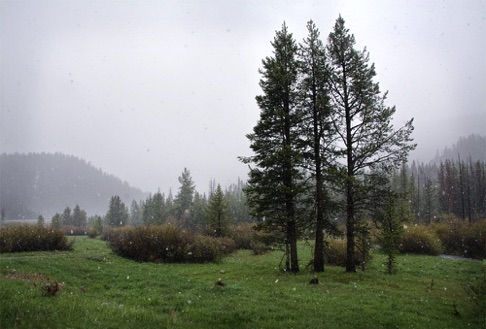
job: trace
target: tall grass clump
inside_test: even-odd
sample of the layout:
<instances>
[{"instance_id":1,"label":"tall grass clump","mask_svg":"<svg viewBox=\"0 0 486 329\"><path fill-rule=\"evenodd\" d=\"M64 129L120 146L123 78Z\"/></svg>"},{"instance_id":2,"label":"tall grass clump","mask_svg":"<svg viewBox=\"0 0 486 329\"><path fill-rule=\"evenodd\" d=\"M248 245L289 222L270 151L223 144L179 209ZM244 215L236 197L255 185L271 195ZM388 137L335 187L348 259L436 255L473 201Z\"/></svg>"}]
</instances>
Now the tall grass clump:
<instances>
[{"instance_id":1,"label":"tall grass clump","mask_svg":"<svg viewBox=\"0 0 486 329\"><path fill-rule=\"evenodd\" d=\"M0 253L15 252L38 251L71 250L72 250L74 241L69 241L65 235L60 230L44 227L40 225L14 225L1 228L0 231Z\"/></svg>"},{"instance_id":2,"label":"tall grass clump","mask_svg":"<svg viewBox=\"0 0 486 329\"><path fill-rule=\"evenodd\" d=\"M123 257L135 260L141 262L158 262L181 263L187 262L198 263L218 261L226 255L236 250L235 244L231 239L225 238L217 238L193 234L179 229L174 226L168 225L157 226L128 227L112 229L105 229L103 235L109 246L115 253Z\"/></svg>"},{"instance_id":3,"label":"tall grass clump","mask_svg":"<svg viewBox=\"0 0 486 329\"><path fill-rule=\"evenodd\" d=\"M402 234L400 240L399 247L399 251L402 253L420 254L429 255L440 255L443 251L443 247L441 242L439 238L433 230L421 225L407 227Z\"/></svg>"}]
</instances>

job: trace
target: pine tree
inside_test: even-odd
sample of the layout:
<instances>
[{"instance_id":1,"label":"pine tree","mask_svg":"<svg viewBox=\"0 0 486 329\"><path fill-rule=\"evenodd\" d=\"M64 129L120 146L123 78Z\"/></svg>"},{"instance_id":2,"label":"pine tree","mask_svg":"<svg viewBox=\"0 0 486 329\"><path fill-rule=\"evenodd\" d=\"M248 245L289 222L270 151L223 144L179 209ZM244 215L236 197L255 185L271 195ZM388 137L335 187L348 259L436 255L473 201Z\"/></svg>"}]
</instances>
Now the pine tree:
<instances>
[{"instance_id":1,"label":"pine tree","mask_svg":"<svg viewBox=\"0 0 486 329\"><path fill-rule=\"evenodd\" d=\"M58 213L57 213L52 217L51 222L51 227L57 229L61 228L63 226L62 219L62 215Z\"/></svg>"},{"instance_id":2,"label":"pine tree","mask_svg":"<svg viewBox=\"0 0 486 329\"><path fill-rule=\"evenodd\" d=\"M413 130L412 120L406 122L404 126L395 130L391 122L396 109L392 107L385 106L386 94L381 94L378 83L372 81L376 74L374 65L369 65L369 55L366 49L359 51L355 49L355 38L345 27L343 18L339 17L328 39L327 50L327 60L330 71L329 82L333 122L339 136L341 149L346 163L342 170L345 189L346 226L347 248L346 272L356 272L355 253L355 236L362 217L358 215L364 203L360 197L368 194L358 190L367 187L362 183L368 169L378 169L389 172L400 164L407 156L409 151L415 147L410 136Z\"/></svg>"},{"instance_id":3,"label":"pine tree","mask_svg":"<svg viewBox=\"0 0 486 329\"><path fill-rule=\"evenodd\" d=\"M131 225L136 226L140 226L143 222L143 209L144 205L143 201L138 202L133 199L130 208L130 221Z\"/></svg>"},{"instance_id":4,"label":"pine tree","mask_svg":"<svg viewBox=\"0 0 486 329\"><path fill-rule=\"evenodd\" d=\"M324 229L326 225L325 212L329 213L329 209L326 209L326 198L324 170L329 167L332 158L331 147L334 137L330 116L329 97L327 88L328 73L325 60L325 47L320 38L320 33L312 20L307 23L308 36L300 46L299 53L301 79L299 88L302 116L303 114L302 134L307 146L304 150L305 167L312 175L315 185L314 189L315 225L315 244L313 265L315 273L324 271Z\"/></svg>"},{"instance_id":5,"label":"pine tree","mask_svg":"<svg viewBox=\"0 0 486 329\"><path fill-rule=\"evenodd\" d=\"M105 217L105 224L114 227L119 226L123 226L127 225L128 220L129 216L128 210L124 203L120 200L122 199L118 196L112 196L110 200L109 209Z\"/></svg>"},{"instance_id":6,"label":"pine tree","mask_svg":"<svg viewBox=\"0 0 486 329\"><path fill-rule=\"evenodd\" d=\"M87 223L87 215L86 211L82 210L79 205L76 205L74 209L73 208L72 219L72 225L78 227L86 227Z\"/></svg>"},{"instance_id":7,"label":"pine tree","mask_svg":"<svg viewBox=\"0 0 486 329\"><path fill-rule=\"evenodd\" d=\"M228 204L220 185L218 184L212 198L209 200L209 204L206 210L207 230L209 234L218 237L222 237L227 235L229 231L229 223L230 225L228 214Z\"/></svg>"},{"instance_id":8,"label":"pine tree","mask_svg":"<svg viewBox=\"0 0 486 329\"><path fill-rule=\"evenodd\" d=\"M72 220L72 212L70 207L66 207L63 212L62 215L62 219L61 221L63 226L69 226L73 225Z\"/></svg>"},{"instance_id":9,"label":"pine tree","mask_svg":"<svg viewBox=\"0 0 486 329\"><path fill-rule=\"evenodd\" d=\"M195 225L192 221L192 217L191 212L192 211L193 199L195 188L190 172L186 167L184 169L181 175L178 179L180 184L179 191L175 199L175 203L176 217L182 227L186 229L195 229Z\"/></svg>"},{"instance_id":10,"label":"pine tree","mask_svg":"<svg viewBox=\"0 0 486 329\"><path fill-rule=\"evenodd\" d=\"M245 163L256 166L250 168L249 179L246 190L247 199L253 216L259 220L259 227L282 237L280 241L286 244L286 271L299 272L297 249L297 243L299 228L298 198L302 191L302 174L300 168L301 161L300 152L301 144L298 130L300 119L297 109L297 80L298 74L297 47L296 42L284 23L281 30L277 32L272 44L273 48L273 57L267 57L262 61L263 67L259 72L262 76L259 84L264 94L256 97L257 103L261 111L259 120L251 133L246 136L251 142L250 146L255 155L239 158Z\"/></svg>"}]
</instances>

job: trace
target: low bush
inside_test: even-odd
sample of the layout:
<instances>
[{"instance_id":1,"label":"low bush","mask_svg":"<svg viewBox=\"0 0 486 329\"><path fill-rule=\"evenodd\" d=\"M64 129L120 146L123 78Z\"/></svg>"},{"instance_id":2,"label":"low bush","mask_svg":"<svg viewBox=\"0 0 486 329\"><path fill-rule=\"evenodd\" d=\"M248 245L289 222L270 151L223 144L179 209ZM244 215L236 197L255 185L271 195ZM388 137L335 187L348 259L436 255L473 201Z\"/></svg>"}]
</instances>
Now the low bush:
<instances>
[{"instance_id":1,"label":"low bush","mask_svg":"<svg viewBox=\"0 0 486 329\"><path fill-rule=\"evenodd\" d=\"M255 229L253 224L242 224L237 226L232 227L230 231L230 238L233 239L236 245L237 249L245 249L249 250L252 249L252 245L256 238L257 232Z\"/></svg>"},{"instance_id":2,"label":"low bush","mask_svg":"<svg viewBox=\"0 0 486 329\"><path fill-rule=\"evenodd\" d=\"M196 235L194 239L190 245L186 260L187 262L198 263L203 263L210 262L219 261L226 255L230 254L236 250L236 243L232 239L226 238L217 238L208 236L200 235Z\"/></svg>"},{"instance_id":3,"label":"low bush","mask_svg":"<svg viewBox=\"0 0 486 329\"><path fill-rule=\"evenodd\" d=\"M87 229L86 227L70 226L64 226L58 229L62 232L63 232L64 235L71 236L80 236L87 235Z\"/></svg>"},{"instance_id":4,"label":"low bush","mask_svg":"<svg viewBox=\"0 0 486 329\"><path fill-rule=\"evenodd\" d=\"M402 234L400 240L399 247L399 251L402 253L423 254L426 255L440 255L443 251L443 247L441 242L439 238L435 232L431 229L421 225L415 226L407 227Z\"/></svg>"},{"instance_id":5,"label":"low bush","mask_svg":"<svg viewBox=\"0 0 486 329\"><path fill-rule=\"evenodd\" d=\"M448 223L444 223L432 225L432 228L437 234L441 240L444 246L444 252L448 254L472 258L479 259L486 259L486 219L469 224L468 222L460 221L455 221Z\"/></svg>"},{"instance_id":6,"label":"low bush","mask_svg":"<svg viewBox=\"0 0 486 329\"><path fill-rule=\"evenodd\" d=\"M123 257L142 262L148 261L155 262L174 262L178 263L187 262L201 263L206 262L218 261L224 256L236 250L236 246L233 240L226 238L216 238L207 236L197 235L184 231L170 225L164 225L162 226L150 226L128 227L105 229L103 234L103 238L108 241L109 247L116 253Z\"/></svg>"},{"instance_id":7,"label":"low bush","mask_svg":"<svg viewBox=\"0 0 486 329\"><path fill-rule=\"evenodd\" d=\"M72 248L74 241L68 241L67 237L59 230L44 227L40 225L14 225L12 226L4 227L0 229L0 253L11 252L38 251L68 250L72 250Z\"/></svg>"},{"instance_id":8,"label":"low bush","mask_svg":"<svg viewBox=\"0 0 486 329\"><path fill-rule=\"evenodd\" d=\"M254 224L247 223L235 226L231 229L230 237L235 243L237 249L241 249L252 250L255 255L260 255L265 253L271 249L271 245L275 243L272 239L271 234L256 230Z\"/></svg>"},{"instance_id":9,"label":"low bush","mask_svg":"<svg viewBox=\"0 0 486 329\"><path fill-rule=\"evenodd\" d=\"M324 250L325 254L325 263L329 265L338 266L346 266L347 248L347 239L333 239L326 241ZM356 248L355 255L355 264L359 266L362 262L362 254Z\"/></svg>"}]
</instances>

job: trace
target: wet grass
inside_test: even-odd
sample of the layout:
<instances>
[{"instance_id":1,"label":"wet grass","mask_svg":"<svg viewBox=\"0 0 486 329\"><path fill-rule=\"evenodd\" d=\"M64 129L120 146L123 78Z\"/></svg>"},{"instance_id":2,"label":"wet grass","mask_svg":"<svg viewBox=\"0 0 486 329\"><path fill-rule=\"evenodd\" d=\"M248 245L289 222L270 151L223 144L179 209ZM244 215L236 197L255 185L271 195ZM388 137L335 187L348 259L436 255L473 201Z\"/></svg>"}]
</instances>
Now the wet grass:
<instances>
[{"instance_id":1,"label":"wet grass","mask_svg":"<svg viewBox=\"0 0 486 329\"><path fill-rule=\"evenodd\" d=\"M277 268L282 255L278 251L256 257L247 251L240 251L218 264L169 264L137 263L114 255L101 240L77 238L72 252L37 252L0 254L0 328L282 328L473 328L481 328L486 324L483 311L486 305L475 302L468 286L485 279L481 268L486 262L454 261L431 256L398 256L398 274L391 276L384 273L384 256L375 254L367 272L348 274L338 267L327 267L326 272L318 275L320 284L308 285L314 275L304 270L296 275L281 273ZM41 286L54 280L65 284L55 297L44 297L41 292ZM309 246L301 245L302 265L310 258L311 250ZM224 287L214 285L219 277L225 283Z\"/></svg>"}]
</instances>

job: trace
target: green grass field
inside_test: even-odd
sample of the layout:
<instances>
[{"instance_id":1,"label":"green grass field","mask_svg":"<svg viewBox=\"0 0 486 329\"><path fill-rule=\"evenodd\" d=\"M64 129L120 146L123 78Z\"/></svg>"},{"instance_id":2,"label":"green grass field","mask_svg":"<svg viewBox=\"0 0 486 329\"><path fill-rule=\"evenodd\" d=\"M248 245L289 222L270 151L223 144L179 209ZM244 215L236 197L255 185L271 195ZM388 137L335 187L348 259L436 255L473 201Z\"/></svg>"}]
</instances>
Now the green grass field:
<instances>
[{"instance_id":1,"label":"green grass field","mask_svg":"<svg viewBox=\"0 0 486 329\"><path fill-rule=\"evenodd\" d=\"M432 256L403 255L398 257L398 274L390 276L384 273L384 256L376 252L367 272L344 273L342 268L327 266L326 272L318 275L320 283L316 286L308 283L315 276L303 268L312 255L310 246L302 244L300 251L302 270L298 275L281 273L277 267L283 254L279 251L256 257L248 251L239 251L218 264L169 264L137 263L114 255L102 241L78 236L72 252L35 252L0 255L0 328L442 328L485 328L485 305L474 301L468 285L476 285L485 277L481 268L486 262L454 261ZM46 297L41 293L47 279L63 282L64 286L54 297ZM226 286L214 286L219 277Z\"/></svg>"}]
</instances>

